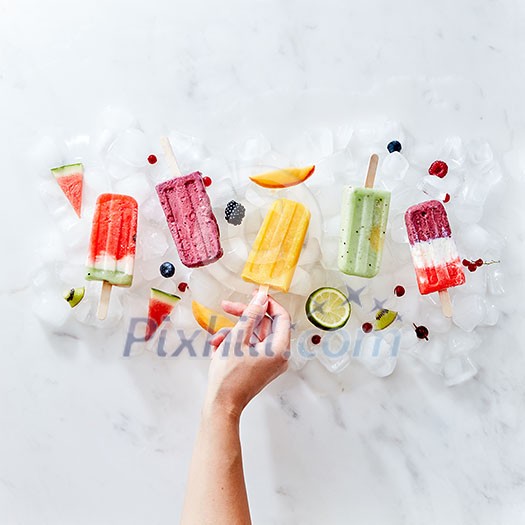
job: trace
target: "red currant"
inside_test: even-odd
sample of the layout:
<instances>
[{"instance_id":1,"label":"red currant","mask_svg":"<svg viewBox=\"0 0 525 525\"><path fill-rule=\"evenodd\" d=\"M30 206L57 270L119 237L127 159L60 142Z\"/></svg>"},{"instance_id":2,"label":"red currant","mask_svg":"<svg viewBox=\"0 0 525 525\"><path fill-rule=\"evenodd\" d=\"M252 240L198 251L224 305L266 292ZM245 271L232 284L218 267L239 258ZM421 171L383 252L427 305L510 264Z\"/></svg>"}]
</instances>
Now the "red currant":
<instances>
[{"instance_id":1,"label":"red currant","mask_svg":"<svg viewBox=\"0 0 525 525\"><path fill-rule=\"evenodd\" d=\"M185 282L180 282L178 286L178 290L183 293L184 292L187 290L188 286L189 285Z\"/></svg>"},{"instance_id":2,"label":"red currant","mask_svg":"<svg viewBox=\"0 0 525 525\"><path fill-rule=\"evenodd\" d=\"M426 327L422 325L418 326L414 324L414 326L417 338L422 339L428 340L429 331Z\"/></svg>"},{"instance_id":3,"label":"red currant","mask_svg":"<svg viewBox=\"0 0 525 525\"><path fill-rule=\"evenodd\" d=\"M209 187L212 183L212 181L210 177L206 176L204 177L203 178L203 182L206 187Z\"/></svg>"},{"instance_id":4,"label":"red currant","mask_svg":"<svg viewBox=\"0 0 525 525\"><path fill-rule=\"evenodd\" d=\"M477 260L476 259L475 263L477 267L479 267L483 266L484 263L482 259L481 258Z\"/></svg>"},{"instance_id":5,"label":"red currant","mask_svg":"<svg viewBox=\"0 0 525 525\"><path fill-rule=\"evenodd\" d=\"M446 193L444 198L443 201L444 203L448 203L449 202L451 198L450 194Z\"/></svg>"},{"instance_id":6,"label":"red currant","mask_svg":"<svg viewBox=\"0 0 525 525\"><path fill-rule=\"evenodd\" d=\"M447 164L443 161L437 160L432 163L428 170L429 175L434 175L440 178L442 178L446 176L448 172L448 168Z\"/></svg>"},{"instance_id":7,"label":"red currant","mask_svg":"<svg viewBox=\"0 0 525 525\"><path fill-rule=\"evenodd\" d=\"M463 259L462 264L467 267L468 265L469 267L470 263L467 259Z\"/></svg>"},{"instance_id":8,"label":"red currant","mask_svg":"<svg viewBox=\"0 0 525 525\"><path fill-rule=\"evenodd\" d=\"M148 159L147 159L150 164L155 164L157 161L158 160L156 156L152 154L148 156Z\"/></svg>"},{"instance_id":9,"label":"red currant","mask_svg":"<svg viewBox=\"0 0 525 525\"><path fill-rule=\"evenodd\" d=\"M394 295L398 297L402 297L405 293L405 289L403 286L399 285L397 285L394 289Z\"/></svg>"},{"instance_id":10,"label":"red currant","mask_svg":"<svg viewBox=\"0 0 525 525\"><path fill-rule=\"evenodd\" d=\"M468 269L469 271L474 272L475 272L477 268L476 264L469 264Z\"/></svg>"},{"instance_id":11,"label":"red currant","mask_svg":"<svg viewBox=\"0 0 525 525\"><path fill-rule=\"evenodd\" d=\"M316 334L317 335L313 335L311 339L312 344L317 345L321 342L321 336Z\"/></svg>"},{"instance_id":12,"label":"red currant","mask_svg":"<svg viewBox=\"0 0 525 525\"><path fill-rule=\"evenodd\" d=\"M362 325L362 329L364 333L369 333L372 331L373 327L373 326L371 323L367 322Z\"/></svg>"}]
</instances>

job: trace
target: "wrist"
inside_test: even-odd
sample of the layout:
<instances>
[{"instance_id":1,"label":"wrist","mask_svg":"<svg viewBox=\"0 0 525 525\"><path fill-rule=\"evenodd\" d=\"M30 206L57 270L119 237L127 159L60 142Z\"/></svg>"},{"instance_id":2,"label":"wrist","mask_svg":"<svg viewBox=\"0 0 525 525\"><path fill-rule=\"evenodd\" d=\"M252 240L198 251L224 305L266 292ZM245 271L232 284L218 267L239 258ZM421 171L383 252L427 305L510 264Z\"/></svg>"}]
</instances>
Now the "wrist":
<instances>
[{"instance_id":1,"label":"wrist","mask_svg":"<svg viewBox=\"0 0 525 525\"><path fill-rule=\"evenodd\" d=\"M215 396L208 394L205 399L202 411L202 417L206 420L219 420L238 424L242 412L242 408L237 407L234 403L228 402L224 399L220 399Z\"/></svg>"}]
</instances>

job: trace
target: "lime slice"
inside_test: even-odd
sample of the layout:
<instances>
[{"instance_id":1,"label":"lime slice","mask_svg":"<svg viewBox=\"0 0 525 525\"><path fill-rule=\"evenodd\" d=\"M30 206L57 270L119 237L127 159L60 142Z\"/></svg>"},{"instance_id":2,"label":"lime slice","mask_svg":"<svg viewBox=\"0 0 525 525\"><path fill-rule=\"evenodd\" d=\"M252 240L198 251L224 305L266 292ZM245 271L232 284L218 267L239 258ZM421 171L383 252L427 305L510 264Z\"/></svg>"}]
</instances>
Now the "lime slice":
<instances>
[{"instance_id":1,"label":"lime slice","mask_svg":"<svg viewBox=\"0 0 525 525\"><path fill-rule=\"evenodd\" d=\"M343 327L347 322L351 314L351 306L348 299L340 290L329 287L324 287L318 289L311 293L305 304L306 315L311 323L318 328L328 331L336 330Z\"/></svg>"}]
</instances>

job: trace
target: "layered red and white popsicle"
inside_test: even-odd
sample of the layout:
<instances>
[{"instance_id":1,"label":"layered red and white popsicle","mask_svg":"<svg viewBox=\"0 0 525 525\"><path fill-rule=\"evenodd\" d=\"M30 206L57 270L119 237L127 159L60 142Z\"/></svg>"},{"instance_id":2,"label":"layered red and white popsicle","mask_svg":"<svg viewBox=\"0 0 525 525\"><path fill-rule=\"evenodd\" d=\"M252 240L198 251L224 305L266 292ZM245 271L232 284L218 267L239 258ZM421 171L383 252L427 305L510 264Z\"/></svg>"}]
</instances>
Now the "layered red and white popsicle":
<instances>
[{"instance_id":1,"label":"layered red and white popsicle","mask_svg":"<svg viewBox=\"0 0 525 525\"><path fill-rule=\"evenodd\" d=\"M442 203L435 200L431 200L409 207L405 214L405 221L420 294L428 294L434 292L441 292L449 288L464 284L465 277L458 252L454 241L452 237L451 230L446 211Z\"/></svg>"},{"instance_id":2,"label":"layered red and white popsicle","mask_svg":"<svg viewBox=\"0 0 525 525\"><path fill-rule=\"evenodd\" d=\"M111 285L126 287L132 286L136 245L138 207L137 202L131 196L114 194L102 194L98 197L93 222L87 268L86 280L105 281Z\"/></svg>"}]
</instances>

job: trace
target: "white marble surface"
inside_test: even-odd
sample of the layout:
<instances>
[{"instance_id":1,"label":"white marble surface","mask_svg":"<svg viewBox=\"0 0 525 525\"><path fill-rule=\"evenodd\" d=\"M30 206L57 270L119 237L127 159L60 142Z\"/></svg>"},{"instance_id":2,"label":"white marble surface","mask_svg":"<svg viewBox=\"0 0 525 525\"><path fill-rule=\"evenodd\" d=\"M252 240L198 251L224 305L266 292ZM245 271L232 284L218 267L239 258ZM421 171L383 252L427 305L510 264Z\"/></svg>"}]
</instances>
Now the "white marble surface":
<instances>
[{"instance_id":1,"label":"white marble surface","mask_svg":"<svg viewBox=\"0 0 525 525\"><path fill-rule=\"evenodd\" d=\"M161 360L152 356L122 359L120 338L100 338L95 331L82 340L47 333L31 312L32 243L51 225L34 187L37 176L28 170L27 149L46 129L67 136L93 128L96 115L109 104L127 107L152 134L175 128L199 137L219 152L249 133L262 131L276 143L309 125L369 122L388 117L402 122L413 136L432 142L451 134L488 139L502 159L507 152L517 189L522 188L525 113L523 109L524 7L519 1L444 0L438 3L376 0L364 3L296 1L153 2L104 2L0 0L0 151L4 188L0 196L1 242L4 247L0 278L0 307L3 335L0 347L0 522L6 525L115 524L158 524L177 521L206 377L206 361ZM525 452L522 313L504 316L496 329L488 330L476 357L482 368L475 380L450 390L408 358L402 361L393 376L380 380L353 366L336 377L314 363L275 382L245 412L242 429L247 482L255 524L516 524L525 522ZM509 228L508 241L518 241L509 256L523 256L523 211L516 191L501 213Z\"/></svg>"}]
</instances>

